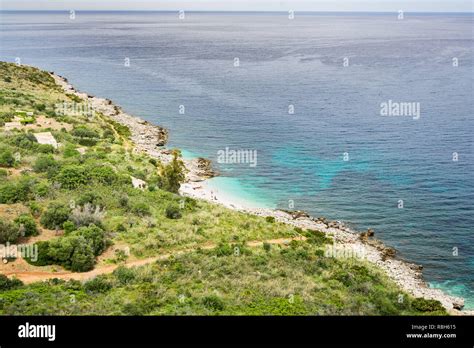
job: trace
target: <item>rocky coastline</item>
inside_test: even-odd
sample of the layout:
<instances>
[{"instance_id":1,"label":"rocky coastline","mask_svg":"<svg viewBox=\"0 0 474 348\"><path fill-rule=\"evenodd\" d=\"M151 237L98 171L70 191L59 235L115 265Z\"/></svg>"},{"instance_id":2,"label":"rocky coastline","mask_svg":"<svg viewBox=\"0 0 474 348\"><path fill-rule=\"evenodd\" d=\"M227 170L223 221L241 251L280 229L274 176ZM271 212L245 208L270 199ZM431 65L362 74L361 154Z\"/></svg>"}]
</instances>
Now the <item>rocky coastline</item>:
<instances>
[{"instance_id":1,"label":"rocky coastline","mask_svg":"<svg viewBox=\"0 0 474 348\"><path fill-rule=\"evenodd\" d=\"M204 185L206 180L217 175L210 160L202 158L191 159L183 159L186 169L186 183L182 186L181 194L206 200L248 213L265 217L273 217L276 221L305 229L319 230L332 236L336 244L350 250L358 251L358 256L382 269L390 279L399 285L402 290L416 297L438 300L451 315L473 315L474 311L461 311L465 301L461 298L450 296L438 289L430 288L423 279L422 266L407 262L396 257L396 250L386 246L375 238L373 231L358 233L350 229L340 222L327 220L323 218L315 218L304 212L267 209L253 209L226 201L221 201ZM93 109L114 121L126 126L130 129L134 150L139 153L144 153L165 163L169 162L172 157L171 151L164 147L168 139L168 131L139 118L128 114L109 100L89 95L78 91L64 78L51 72L52 76L58 85L68 93L76 96L85 102L90 103Z\"/></svg>"}]
</instances>

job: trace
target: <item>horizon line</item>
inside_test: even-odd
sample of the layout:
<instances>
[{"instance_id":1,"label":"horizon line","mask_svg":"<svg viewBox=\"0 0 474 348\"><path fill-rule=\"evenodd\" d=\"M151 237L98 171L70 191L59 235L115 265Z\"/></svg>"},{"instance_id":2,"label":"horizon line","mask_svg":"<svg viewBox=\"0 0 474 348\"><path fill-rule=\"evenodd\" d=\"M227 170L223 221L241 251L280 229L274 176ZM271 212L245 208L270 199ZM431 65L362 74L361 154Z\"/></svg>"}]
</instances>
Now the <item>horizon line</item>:
<instances>
[{"instance_id":1,"label":"horizon line","mask_svg":"<svg viewBox=\"0 0 474 348\"><path fill-rule=\"evenodd\" d=\"M72 10L76 12L160 12L173 13L181 11L192 13L207 13L211 12L218 13L287 13L290 11L297 13L348 13L346 14L355 13L365 13L388 14L398 13L399 10L389 11L373 11L369 10L363 11L323 11L301 10L243 10L188 10L184 9L168 10L136 10L132 9L128 10L99 9L73 9L75 8L67 9L44 10L42 9L11 9L5 10L0 8L0 12L67 12ZM446 13L453 14L474 14L474 10L470 11L409 11L401 10L405 13L420 14L442 14Z\"/></svg>"}]
</instances>

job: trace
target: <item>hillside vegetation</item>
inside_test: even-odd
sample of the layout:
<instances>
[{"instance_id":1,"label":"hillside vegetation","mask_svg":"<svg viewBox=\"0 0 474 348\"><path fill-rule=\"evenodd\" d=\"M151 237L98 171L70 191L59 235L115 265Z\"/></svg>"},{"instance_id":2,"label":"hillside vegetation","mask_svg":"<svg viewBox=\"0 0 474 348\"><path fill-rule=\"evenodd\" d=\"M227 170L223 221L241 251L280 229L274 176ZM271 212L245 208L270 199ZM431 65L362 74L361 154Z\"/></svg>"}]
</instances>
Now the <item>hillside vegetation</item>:
<instances>
[{"instance_id":1,"label":"hillside vegetation","mask_svg":"<svg viewBox=\"0 0 474 348\"><path fill-rule=\"evenodd\" d=\"M191 315L313 315L348 314L361 315L446 314L438 302L411 298L371 264L357 259L340 259L324 256L325 246L333 242L331 238L318 231L305 231L267 219L234 211L202 201L179 196L176 192L183 177L179 151L171 164L164 165L157 160L134 152L129 129L97 113L93 116L58 112L58 105L84 103L78 96L65 94L49 74L34 68L0 62L0 244L12 243L37 244L40 256L36 261L13 259L1 266L0 271L51 272L51 280L26 284L16 279L0 275L0 314L9 315L63 314L68 315L157 315L168 314ZM98 276L85 282L54 279L57 271L85 272L112 264L121 265L111 273ZM128 268L127 262L166 254L173 256L140 267ZM60 146L39 144L33 134L50 131ZM132 186L132 177L144 180L148 185L145 191ZM302 236L308 239L283 243L268 243L264 241L286 238L290 240ZM21 123L20 129L7 130L4 126L15 120Z\"/></svg>"}]
</instances>

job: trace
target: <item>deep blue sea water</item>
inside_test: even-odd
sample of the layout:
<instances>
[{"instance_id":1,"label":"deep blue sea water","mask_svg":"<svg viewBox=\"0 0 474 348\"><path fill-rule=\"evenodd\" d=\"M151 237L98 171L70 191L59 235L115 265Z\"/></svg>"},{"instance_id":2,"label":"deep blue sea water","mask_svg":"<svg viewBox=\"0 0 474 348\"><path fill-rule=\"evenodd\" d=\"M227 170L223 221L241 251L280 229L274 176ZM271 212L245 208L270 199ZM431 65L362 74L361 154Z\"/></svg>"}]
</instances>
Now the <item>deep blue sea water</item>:
<instances>
[{"instance_id":1,"label":"deep blue sea water","mask_svg":"<svg viewBox=\"0 0 474 348\"><path fill-rule=\"evenodd\" d=\"M257 150L258 166L227 164L218 166L223 175L215 184L256 204L284 208L293 200L295 208L347 222L356 229L374 228L377 237L398 250L401 257L423 265L425 277L432 285L466 298L467 308L474 308L474 227L473 71L474 67L473 16L464 14L405 14L405 20L397 20L397 14L298 14L290 21L286 14L240 13L188 13L185 20L179 20L176 13L92 13L78 12L73 21L66 12L26 13L0 13L0 60L12 61L19 57L23 63L54 71L65 76L80 89L96 95L111 98L129 112L170 129L170 145L184 149L185 156L204 156L217 161L217 152L226 148ZM420 118L380 115L380 104L387 101L420 103ZM453 161L453 151L459 154L459 161ZM130 67L125 67L124 58L130 58ZM294 106L295 114L289 114L289 104ZM239 58L240 66L234 67L234 58ZM185 106L185 114L179 114L180 105ZM403 200L403 209L398 208L399 200ZM453 248L458 248L458 256L453 255ZM453 66L453 58L457 58L458 66Z\"/></svg>"}]
</instances>

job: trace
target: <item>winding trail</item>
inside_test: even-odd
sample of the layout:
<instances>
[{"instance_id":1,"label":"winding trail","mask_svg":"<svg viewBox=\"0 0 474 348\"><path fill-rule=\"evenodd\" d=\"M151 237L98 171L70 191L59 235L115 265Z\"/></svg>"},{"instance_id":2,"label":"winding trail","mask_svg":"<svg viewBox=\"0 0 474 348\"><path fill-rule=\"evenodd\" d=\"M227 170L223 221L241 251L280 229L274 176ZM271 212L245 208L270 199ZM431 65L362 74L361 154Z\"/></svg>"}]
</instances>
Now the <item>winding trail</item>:
<instances>
[{"instance_id":1,"label":"winding trail","mask_svg":"<svg viewBox=\"0 0 474 348\"><path fill-rule=\"evenodd\" d=\"M193 248L183 249L153 257L125 262L121 264L107 265L100 265L90 271L81 273L65 271L57 272L33 271L20 271L4 272L3 274L11 278L16 278L27 284L56 278L64 280L70 280L72 279L82 281L91 279L99 275L111 273L120 266L131 267L143 266L154 262L168 259L172 256L176 256L195 251L199 248L203 250L211 250L217 247L217 244L211 244L207 243ZM292 238L283 238L260 241L248 241L245 245L249 247L257 247L261 246L265 243L276 245L285 245L294 240L306 240L305 236L300 236Z\"/></svg>"}]
</instances>

